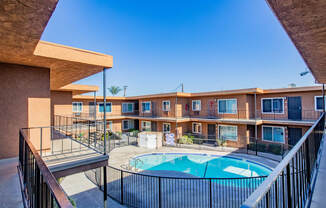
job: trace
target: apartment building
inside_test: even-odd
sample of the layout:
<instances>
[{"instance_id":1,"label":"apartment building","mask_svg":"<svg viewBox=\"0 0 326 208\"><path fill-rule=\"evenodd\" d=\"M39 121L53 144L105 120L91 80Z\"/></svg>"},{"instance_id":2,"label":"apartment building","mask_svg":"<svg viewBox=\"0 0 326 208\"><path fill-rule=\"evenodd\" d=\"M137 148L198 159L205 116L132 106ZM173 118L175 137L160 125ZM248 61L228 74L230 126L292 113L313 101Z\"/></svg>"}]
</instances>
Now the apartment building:
<instances>
[{"instance_id":1,"label":"apartment building","mask_svg":"<svg viewBox=\"0 0 326 208\"><path fill-rule=\"evenodd\" d=\"M223 139L228 146L237 147L243 147L248 144L250 140L256 140L269 144L273 143L294 145L311 126L319 116L323 109L322 88L319 86L311 86L307 87L302 87L271 89L264 90L257 88L199 93L166 93L149 95L126 97L107 97L107 123L109 130L121 132L128 131L132 129L136 129L142 131L158 131L166 133L174 133L178 138L186 134L196 135L208 140L206 142L211 142L217 139ZM90 117L99 119L103 119L103 97L98 97L82 95L75 95L72 100L72 106L75 116L84 117Z\"/></svg>"}]
</instances>

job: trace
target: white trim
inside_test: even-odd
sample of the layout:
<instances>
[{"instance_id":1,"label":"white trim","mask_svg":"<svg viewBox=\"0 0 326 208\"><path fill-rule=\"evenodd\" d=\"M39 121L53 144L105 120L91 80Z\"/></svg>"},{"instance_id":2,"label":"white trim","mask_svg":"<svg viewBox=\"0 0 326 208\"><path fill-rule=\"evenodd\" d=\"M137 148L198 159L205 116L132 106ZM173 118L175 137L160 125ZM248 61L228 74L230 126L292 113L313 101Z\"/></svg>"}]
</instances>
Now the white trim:
<instances>
[{"instance_id":1,"label":"white trim","mask_svg":"<svg viewBox=\"0 0 326 208\"><path fill-rule=\"evenodd\" d=\"M315 111L323 111L323 109L319 110L318 108L317 110L317 98L322 98L322 95L318 96L314 96L314 101ZM325 97L325 106L326 104L326 95Z\"/></svg>"},{"instance_id":2,"label":"white trim","mask_svg":"<svg viewBox=\"0 0 326 208\"><path fill-rule=\"evenodd\" d=\"M201 100L192 100L192 111L201 111ZM195 101L199 101L199 110L194 110L193 107L193 102L197 102Z\"/></svg>"},{"instance_id":3,"label":"white trim","mask_svg":"<svg viewBox=\"0 0 326 208\"><path fill-rule=\"evenodd\" d=\"M171 123L163 123L162 126L162 132L165 133L170 133L171 129ZM170 129L169 131L164 131L164 125L168 125L170 126L169 130Z\"/></svg>"},{"instance_id":4,"label":"white trim","mask_svg":"<svg viewBox=\"0 0 326 208\"><path fill-rule=\"evenodd\" d=\"M266 125L262 125L261 133L262 141L274 143L278 143L285 144L285 127L283 126L276 126ZM273 131L274 133L273 129L275 128L282 128L283 130L283 142L275 141L274 140L274 136ZM265 140L264 137L264 127L271 127L272 129L272 141L268 140Z\"/></svg>"},{"instance_id":5,"label":"white trim","mask_svg":"<svg viewBox=\"0 0 326 208\"><path fill-rule=\"evenodd\" d=\"M72 102L72 112L75 113L82 113L83 111L83 102ZM81 104L81 111L76 110L78 111L74 111L74 104L77 104L78 107L78 104Z\"/></svg>"},{"instance_id":6,"label":"white trim","mask_svg":"<svg viewBox=\"0 0 326 208\"><path fill-rule=\"evenodd\" d=\"M141 109L143 113L150 113L151 111L151 101L144 101L142 102L141 103ZM144 111L143 109L143 105L142 104L145 103L149 103L150 108L149 109L149 110Z\"/></svg>"},{"instance_id":7,"label":"white trim","mask_svg":"<svg viewBox=\"0 0 326 208\"><path fill-rule=\"evenodd\" d=\"M149 123L149 126L150 130L148 131L151 131L151 121L141 121L141 131L145 131L142 129L144 128L143 123L146 123L144 122Z\"/></svg>"},{"instance_id":8,"label":"white trim","mask_svg":"<svg viewBox=\"0 0 326 208\"><path fill-rule=\"evenodd\" d=\"M284 110L285 102L286 98L284 97L273 97L271 98L261 98L261 113L264 114L284 114ZM275 112L277 113L273 112L273 100L271 104L272 106L271 105L272 112L264 112L263 109L263 100L272 100L275 99L282 99L283 101L283 106L282 111L281 113Z\"/></svg>"},{"instance_id":9,"label":"white trim","mask_svg":"<svg viewBox=\"0 0 326 208\"><path fill-rule=\"evenodd\" d=\"M98 113L99 111L99 113L103 113L105 112L100 112L100 104L103 104L104 107L104 102L97 102L97 103L99 107ZM112 102L106 102L106 104L110 104L109 103L111 104L111 111L106 111L106 113L111 113L112 111L112 106L113 108L112 103ZM106 110L107 110L107 109L106 108Z\"/></svg>"},{"instance_id":10,"label":"white trim","mask_svg":"<svg viewBox=\"0 0 326 208\"><path fill-rule=\"evenodd\" d=\"M202 123L196 122L192 122L192 133L199 134L203 133L202 132ZM193 129L194 125L195 124L196 124L200 126L200 132L194 132L194 127Z\"/></svg>"},{"instance_id":11,"label":"white trim","mask_svg":"<svg viewBox=\"0 0 326 208\"><path fill-rule=\"evenodd\" d=\"M234 142L238 141L238 136L239 138L238 133L238 126L236 125L223 125L219 124L217 129L218 129L218 138L220 138L220 128L219 127L222 126L229 126L236 127L237 137L236 135L236 140L230 139L225 139L229 141L234 141Z\"/></svg>"},{"instance_id":12,"label":"white trim","mask_svg":"<svg viewBox=\"0 0 326 208\"><path fill-rule=\"evenodd\" d=\"M130 128L130 120L126 120L122 120L122 130L129 130ZM124 122L126 121L128 123L128 127L126 129L124 126Z\"/></svg>"},{"instance_id":13,"label":"white trim","mask_svg":"<svg viewBox=\"0 0 326 208\"><path fill-rule=\"evenodd\" d=\"M218 112L217 110L218 114L237 114L238 112L238 105L237 98L229 98L231 99L218 99L217 102L217 106L218 110L217 108ZM219 101L222 100L220 101L227 100L236 100L236 108L235 113L226 113L220 112L219 107Z\"/></svg>"},{"instance_id":14,"label":"white trim","mask_svg":"<svg viewBox=\"0 0 326 208\"><path fill-rule=\"evenodd\" d=\"M113 131L113 121L108 121L108 127L109 125L108 129L112 131Z\"/></svg>"},{"instance_id":15,"label":"white trim","mask_svg":"<svg viewBox=\"0 0 326 208\"><path fill-rule=\"evenodd\" d=\"M121 107L121 112L124 113L133 113L134 111L134 103L132 102L123 102L121 105L122 109ZM132 111L128 111L124 112L123 109L123 105L125 104L129 105L127 104L132 104ZM127 108L128 110L128 105Z\"/></svg>"},{"instance_id":16,"label":"white trim","mask_svg":"<svg viewBox=\"0 0 326 208\"><path fill-rule=\"evenodd\" d=\"M164 112L170 111L171 107L171 105L170 100L163 100L162 103L162 111L166 111ZM170 104L168 106L170 107L168 109L164 109L164 102L168 102Z\"/></svg>"}]
</instances>

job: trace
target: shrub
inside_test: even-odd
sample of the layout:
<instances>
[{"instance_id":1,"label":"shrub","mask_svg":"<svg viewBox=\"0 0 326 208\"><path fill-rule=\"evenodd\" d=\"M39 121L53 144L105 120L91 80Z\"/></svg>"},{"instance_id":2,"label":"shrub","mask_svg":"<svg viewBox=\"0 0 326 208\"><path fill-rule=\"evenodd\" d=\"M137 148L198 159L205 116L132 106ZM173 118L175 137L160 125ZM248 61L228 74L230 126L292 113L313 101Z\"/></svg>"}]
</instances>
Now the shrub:
<instances>
[{"instance_id":1,"label":"shrub","mask_svg":"<svg viewBox=\"0 0 326 208\"><path fill-rule=\"evenodd\" d=\"M226 141L221 139L217 139L217 145L220 146L225 146L226 145Z\"/></svg>"},{"instance_id":2,"label":"shrub","mask_svg":"<svg viewBox=\"0 0 326 208\"><path fill-rule=\"evenodd\" d=\"M193 144L193 138L190 137L186 135L185 135L179 139L178 142L180 144Z\"/></svg>"},{"instance_id":3,"label":"shrub","mask_svg":"<svg viewBox=\"0 0 326 208\"><path fill-rule=\"evenodd\" d=\"M281 155L282 151L282 145L278 144L269 144L268 148L268 152L270 152L277 155Z\"/></svg>"},{"instance_id":4,"label":"shrub","mask_svg":"<svg viewBox=\"0 0 326 208\"><path fill-rule=\"evenodd\" d=\"M266 144L264 144L258 143L257 146L257 151L260 152L266 152ZM254 149L255 151L255 146Z\"/></svg>"},{"instance_id":5,"label":"shrub","mask_svg":"<svg viewBox=\"0 0 326 208\"><path fill-rule=\"evenodd\" d=\"M130 136L137 136L140 131L135 129L132 129L128 131L130 134Z\"/></svg>"}]
</instances>

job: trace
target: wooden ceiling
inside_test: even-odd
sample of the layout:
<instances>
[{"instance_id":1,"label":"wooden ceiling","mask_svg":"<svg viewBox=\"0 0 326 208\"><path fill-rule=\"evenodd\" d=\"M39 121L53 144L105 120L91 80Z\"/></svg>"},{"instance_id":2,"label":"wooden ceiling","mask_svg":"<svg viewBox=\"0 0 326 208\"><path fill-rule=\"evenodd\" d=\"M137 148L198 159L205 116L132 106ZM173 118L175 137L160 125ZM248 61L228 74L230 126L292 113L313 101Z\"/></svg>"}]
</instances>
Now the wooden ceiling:
<instances>
[{"instance_id":1,"label":"wooden ceiling","mask_svg":"<svg viewBox=\"0 0 326 208\"><path fill-rule=\"evenodd\" d=\"M320 83L326 83L326 0L266 0L292 41L303 58L316 80Z\"/></svg>"}]
</instances>

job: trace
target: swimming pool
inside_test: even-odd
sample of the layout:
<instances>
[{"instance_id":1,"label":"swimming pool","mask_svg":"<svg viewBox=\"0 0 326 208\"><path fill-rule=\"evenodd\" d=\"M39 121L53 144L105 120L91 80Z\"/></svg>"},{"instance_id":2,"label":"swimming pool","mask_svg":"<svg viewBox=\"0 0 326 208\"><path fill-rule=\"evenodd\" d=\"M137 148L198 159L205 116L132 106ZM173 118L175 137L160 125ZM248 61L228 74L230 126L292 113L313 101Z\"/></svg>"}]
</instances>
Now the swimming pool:
<instances>
[{"instance_id":1,"label":"swimming pool","mask_svg":"<svg viewBox=\"0 0 326 208\"><path fill-rule=\"evenodd\" d=\"M160 170L177 171L190 174L202 178L235 178L250 177L267 176L272 170L269 168L260 164L250 161L234 157L213 155L204 154L200 154L170 153L154 153L152 154L147 154L138 156L130 160L129 164L134 167L141 170Z\"/></svg>"}]
</instances>

